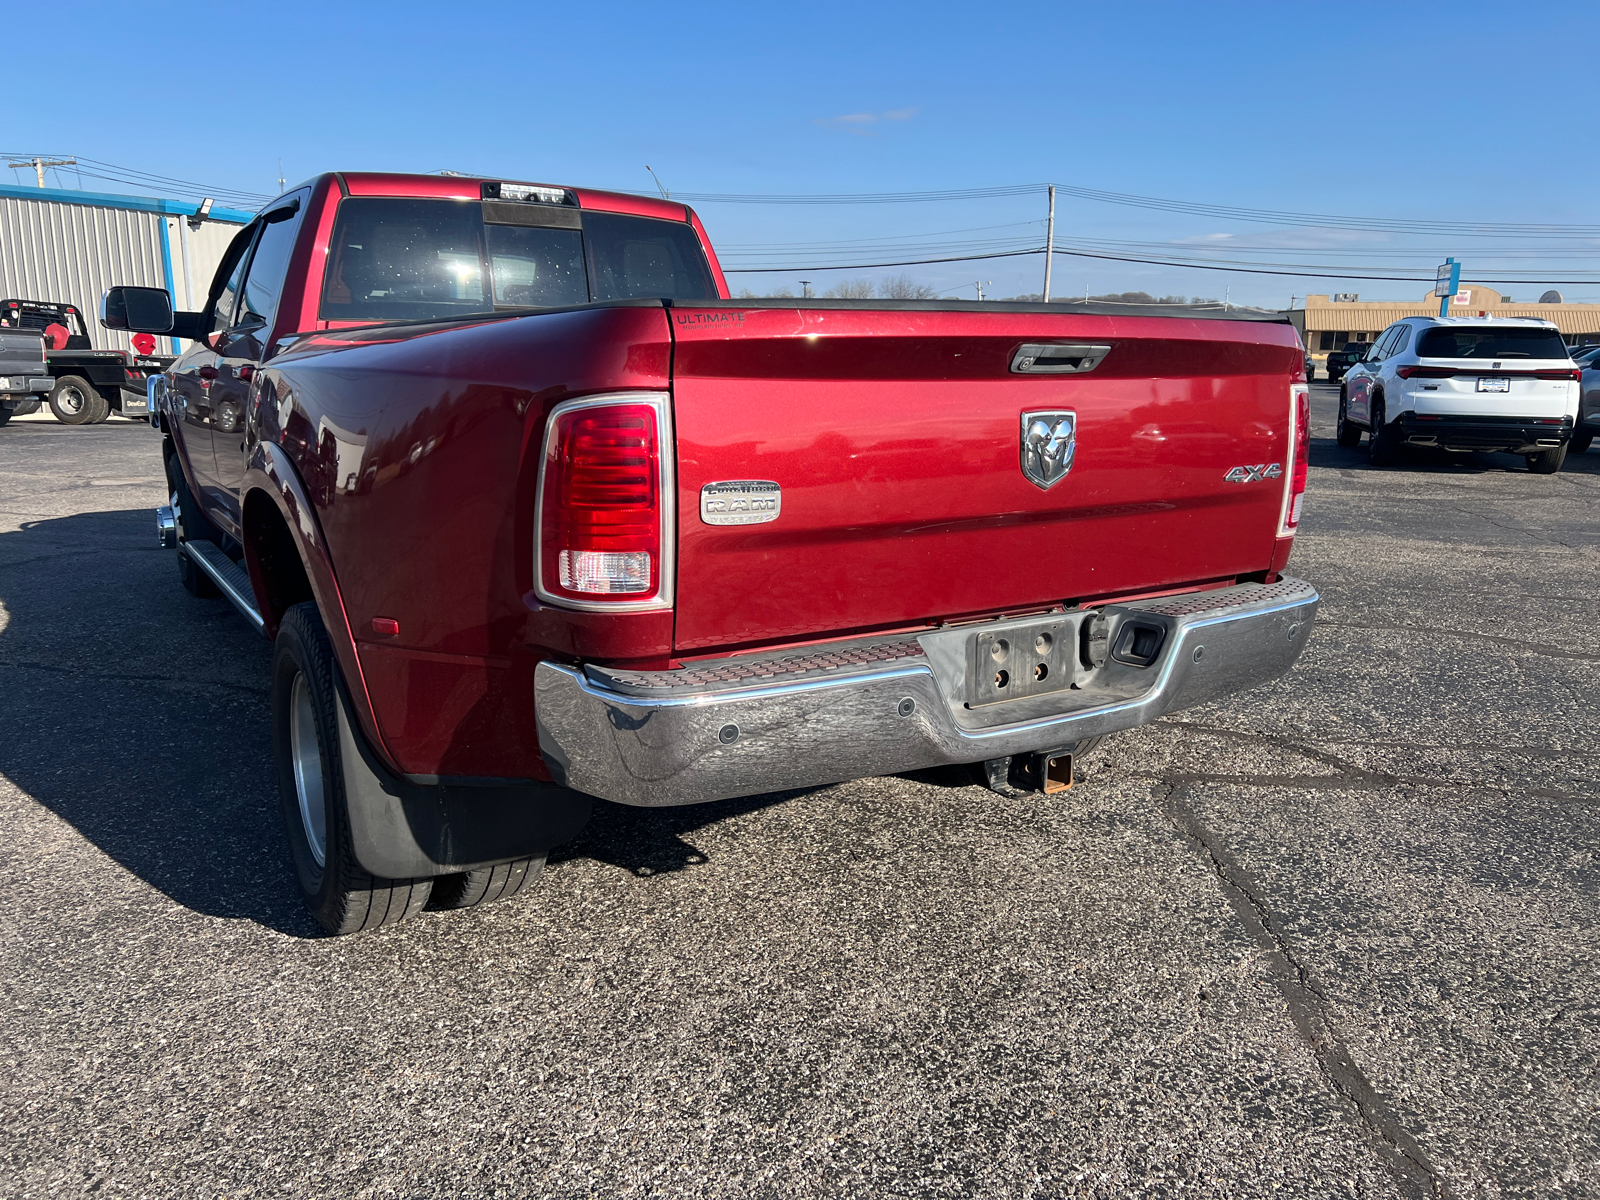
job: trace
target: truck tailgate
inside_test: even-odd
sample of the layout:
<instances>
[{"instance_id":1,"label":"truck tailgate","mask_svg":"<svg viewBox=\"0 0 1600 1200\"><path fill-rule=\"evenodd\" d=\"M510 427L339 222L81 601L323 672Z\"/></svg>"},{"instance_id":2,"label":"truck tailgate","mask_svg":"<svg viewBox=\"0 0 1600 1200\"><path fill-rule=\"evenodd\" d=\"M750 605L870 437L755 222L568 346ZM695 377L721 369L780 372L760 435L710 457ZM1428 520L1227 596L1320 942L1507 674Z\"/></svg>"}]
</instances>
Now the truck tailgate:
<instances>
[{"instance_id":1,"label":"truck tailgate","mask_svg":"<svg viewBox=\"0 0 1600 1200\"><path fill-rule=\"evenodd\" d=\"M1268 569L1282 512L1284 477L1235 472L1236 467L1291 466L1291 390L1302 356L1293 328L1278 323L998 311L679 306L672 309L679 535L675 646L681 652L843 633L1224 579ZM1069 473L1046 490L1021 471L1022 413L1063 410L1076 413L1076 452ZM773 481L781 488L778 519L758 524L712 525L701 519L701 490L707 483ZM1013 355L1027 343L1092 343L1112 347L1098 366L1083 374L1014 374Z\"/></svg>"}]
</instances>

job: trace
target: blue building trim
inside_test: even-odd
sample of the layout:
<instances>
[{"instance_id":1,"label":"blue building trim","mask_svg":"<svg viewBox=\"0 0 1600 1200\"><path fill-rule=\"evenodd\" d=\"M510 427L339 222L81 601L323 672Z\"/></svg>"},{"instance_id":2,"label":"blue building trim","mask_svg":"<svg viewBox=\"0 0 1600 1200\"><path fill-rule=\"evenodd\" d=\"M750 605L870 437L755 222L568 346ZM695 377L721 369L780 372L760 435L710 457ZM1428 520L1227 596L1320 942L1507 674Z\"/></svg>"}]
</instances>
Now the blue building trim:
<instances>
[{"instance_id":1,"label":"blue building trim","mask_svg":"<svg viewBox=\"0 0 1600 1200\"><path fill-rule=\"evenodd\" d=\"M164 281L165 288L169 296L175 295L174 276L170 236L165 218L157 221L160 232ZM177 338L168 338L171 351L175 356L182 352Z\"/></svg>"},{"instance_id":2,"label":"blue building trim","mask_svg":"<svg viewBox=\"0 0 1600 1200\"><path fill-rule=\"evenodd\" d=\"M31 187L0 183L0 198L47 201L157 213L166 215L191 216L198 212L198 204L194 203L148 197L107 194L61 189ZM209 220L240 224L249 223L254 213L214 205L208 214Z\"/></svg>"}]
</instances>

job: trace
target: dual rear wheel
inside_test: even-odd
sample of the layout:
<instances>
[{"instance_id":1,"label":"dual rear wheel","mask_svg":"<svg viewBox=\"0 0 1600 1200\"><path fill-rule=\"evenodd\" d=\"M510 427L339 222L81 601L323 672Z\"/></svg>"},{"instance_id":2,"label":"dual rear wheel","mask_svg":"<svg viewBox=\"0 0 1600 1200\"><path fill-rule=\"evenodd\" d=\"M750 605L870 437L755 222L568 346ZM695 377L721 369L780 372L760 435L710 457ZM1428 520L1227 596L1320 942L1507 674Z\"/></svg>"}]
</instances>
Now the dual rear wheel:
<instances>
[{"instance_id":1,"label":"dual rear wheel","mask_svg":"<svg viewBox=\"0 0 1600 1200\"><path fill-rule=\"evenodd\" d=\"M111 409L109 402L84 378L68 375L59 378L49 396L48 403L53 414L60 423L71 425L78 425L99 423L108 419Z\"/></svg>"},{"instance_id":2,"label":"dual rear wheel","mask_svg":"<svg viewBox=\"0 0 1600 1200\"><path fill-rule=\"evenodd\" d=\"M358 932L405 920L426 908L466 908L514 896L533 883L542 873L544 855L443 876L394 879L376 877L363 869L354 854L344 786L344 769L336 706L344 703L337 686L338 670L332 645L314 602L291 606L281 623L274 649L271 674L273 745L281 810L295 874L306 905L322 927L334 935Z\"/></svg>"}]
</instances>

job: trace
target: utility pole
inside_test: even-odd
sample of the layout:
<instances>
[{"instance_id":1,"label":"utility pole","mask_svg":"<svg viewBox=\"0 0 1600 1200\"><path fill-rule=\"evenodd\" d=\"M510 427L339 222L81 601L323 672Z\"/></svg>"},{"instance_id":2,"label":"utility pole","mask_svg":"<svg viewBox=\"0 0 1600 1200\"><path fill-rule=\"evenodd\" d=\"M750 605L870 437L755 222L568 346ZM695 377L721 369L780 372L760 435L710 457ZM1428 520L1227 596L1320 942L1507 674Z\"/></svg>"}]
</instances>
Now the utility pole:
<instances>
[{"instance_id":1,"label":"utility pole","mask_svg":"<svg viewBox=\"0 0 1600 1200\"><path fill-rule=\"evenodd\" d=\"M984 298L983 289L986 286L992 286L992 281L975 281L977 300L981 302Z\"/></svg>"},{"instance_id":2,"label":"utility pole","mask_svg":"<svg viewBox=\"0 0 1600 1200\"><path fill-rule=\"evenodd\" d=\"M29 160L17 161L8 161L8 167L14 168L31 167L35 170L38 187L43 188L45 184L44 173L47 168L66 166L76 166L75 157L64 160L47 160L40 157L35 157Z\"/></svg>"},{"instance_id":3,"label":"utility pole","mask_svg":"<svg viewBox=\"0 0 1600 1200\"><path fill-rule=\"evenodd\" d=\"M1055 214L1055 185L1049 185L1048 192L1047 245L1043 289L1043 302L1050 302Z\"/></svg>"},{"instance_id":4,"label":"utility pole","mask_svg":"<svg viewBox=\"0 0 1600 1200\"><path fill-rule=\"evenodd\" d=\"M651 175L656 184L663 199L670 199L670 193L666 187L662 184L659 178L650 166L646 163L646 169Z\"/></svg>"},{"instance_id":5,"label":"utility pole","mask_svg":"<svg viewBox=\"0 0 1600 1200\"><path fill-rule=\"evenodd\" d=\"M286 185L286 180L283 174L282 162L281 158L279 159L278 185L279 193L282 193Z\"/></svg>"},{"instance_id":6,"label":"utility pole","mask_svg":"<svg viewBox=\"0 0 1600 1200\"><path fill-rule=\"evenodd\" d=\"M1230 308L1231 288L1231 284L1225 288L1225 294L1224 309L1226 313Z\"/></svg>"},{"instance_id":7,"label":"utility pole","mask_svg":"<svg viewBox=\"0 0 1600 1200\"><path fill-rule=\"evenodd\" d=\"M800 280L803 292L803 298L811 298L811 281L804 280Z\"/></svg>"}]
</instances>

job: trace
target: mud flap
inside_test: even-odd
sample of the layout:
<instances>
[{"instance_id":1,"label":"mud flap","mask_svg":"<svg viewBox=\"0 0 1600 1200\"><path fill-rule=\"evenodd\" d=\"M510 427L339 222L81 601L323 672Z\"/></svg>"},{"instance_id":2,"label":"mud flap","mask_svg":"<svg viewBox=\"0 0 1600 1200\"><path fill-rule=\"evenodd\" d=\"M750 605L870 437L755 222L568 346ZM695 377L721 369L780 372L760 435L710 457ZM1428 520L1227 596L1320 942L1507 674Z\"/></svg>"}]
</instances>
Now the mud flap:
<instances>
[{"instance_id":1,"label":"mud flap","mask_svg":"<svg viewBox=\"0 0 1600 1200\"><path fill-rule=\"evenodd\" d=\"M354 853L363 868L375 876L391 879L438 876L537 855L575 838L588 822L592 807L591 797L554 784L530 783L505 786L418 785L395 776L375 759L352 720L345 690L339 685L337 711L341 767Z\"/></svg>"}]
</instances>

